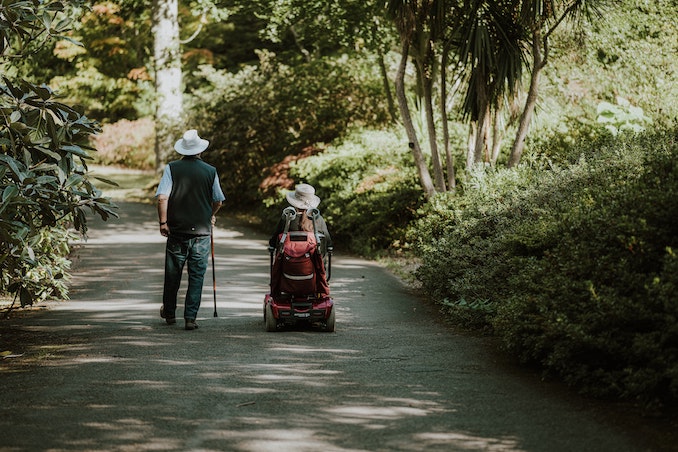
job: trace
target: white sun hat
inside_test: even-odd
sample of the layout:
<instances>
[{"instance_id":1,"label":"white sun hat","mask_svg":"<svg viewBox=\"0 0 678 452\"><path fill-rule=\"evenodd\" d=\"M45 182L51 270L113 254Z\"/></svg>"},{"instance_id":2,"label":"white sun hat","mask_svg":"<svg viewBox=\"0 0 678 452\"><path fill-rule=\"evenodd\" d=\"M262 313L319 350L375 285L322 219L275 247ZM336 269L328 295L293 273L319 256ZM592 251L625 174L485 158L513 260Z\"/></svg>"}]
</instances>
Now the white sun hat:
<instances>
[{"instance_id":1,"label":"white sun hat","mask_svg":"<svg viewBox=\"0 0 678 452\"><path fill-rule=\"evenodd\" d=\"M175 143L174 149L181 155L190 156L196 155L204 151L209 146L209 141L202 139L198 136L197 130L192 129L185 132L182 138Z\"/></svg>"},{"instance_id":2,"label":"white sun hat","mask_svg":"<svg viewBox=\"0 0 678 452\"><path fill-rule=\"evenodd\" d=\"M315 195L315 191L314 187L308 184L298 184L293 191L288 192L286 196L288 202L294 207L301 209L313 209L317 207L321 201L319 197Z\"/></svg>"}]
</instances>

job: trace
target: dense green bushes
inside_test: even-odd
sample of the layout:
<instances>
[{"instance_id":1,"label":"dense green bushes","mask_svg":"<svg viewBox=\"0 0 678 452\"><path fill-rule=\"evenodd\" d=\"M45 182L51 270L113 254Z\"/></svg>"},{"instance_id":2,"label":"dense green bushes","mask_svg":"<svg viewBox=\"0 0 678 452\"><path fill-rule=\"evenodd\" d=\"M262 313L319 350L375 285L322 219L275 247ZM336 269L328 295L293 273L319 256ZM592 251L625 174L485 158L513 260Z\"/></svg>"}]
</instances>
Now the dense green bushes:
<instances>
[{"instance_id":1,"label":"dense green bushes","mask_svg":"<svg viewBox=\"0 0 678 452\"><path fill-rule=\"evenodd\" d=\"M66 287L64 277L70 263L66 258L69 251L68 242L72 237L68 230L87 233L87 209L105 219L114 214L114 207L94 185L87 172L86 160L91 159L89 138L99 130L98 124L68 105L58 102L53 92L47 87L20 81L16 84L4 78L4 85L0 85L0 242L0 294L11 293L18 297L22 306L50 297L66 297Z\"/></svg>"},{"instance_id":2,"label":"dense green bushes","mask_svg":"<svg viewBox=\"0 0 678 452\"><path fill-rule=\"evenodd\" d=\"M462 197L437 198L428 207L415 229L418 239L415 245L424 262L417 273L427 292L446 305L452 316L469 324L494 329L508 349L525 361L541 364L548 371L592 394L636 398L653 406L678 401L678 277L675 251L678 247L678 151L674 135L652 135L593 145L577 164L563 168L548 168L547 164L525 166L516 171L489 172L478 175Z\"/></svg>"},{"instance_id":3,"label":"dense green bushes","mask_svg":"<svg viewBox=\"0 0 678 452\"><path fill-rule=\"evenodd\" d=\"M323 200L320 207L328 223L335 242L342 248L365 254L372 255L399 243L404 243L406 227L416 215L416 211L423 201L423 195L419 186L416 172L411 163L412 157L406 143L406 138L400 134L387 131L363 131L349 136L340 144L330 147L321 154L301 160L292 166L290 174L295 180L308 182L315 186L318 194Z\"/></svg>"},{"instance_id":4,"label":"dense green bushes","mask_svg":"<svg viewBox=\"0 0 678 452\"><path fill-rule=\"evenodd\" d=\"M235 74L204 67L205 86L192 94L192 102L195 106L192 123L203 135L211 138L212 152L204 158L216 166L224 176L222 182L225 192L236 196L227 197L226 204L233 203L242 207L257 202L268 187L260 187L265 171L290 155L300 154L317 143L328 143L345 133L350 126L368 121L372 124L382 123L388 118L378 70L355 61L323 59L294 66L285 66L268 53L262 51L260 66L245 67Z\"/></svg>"}]
</instances>

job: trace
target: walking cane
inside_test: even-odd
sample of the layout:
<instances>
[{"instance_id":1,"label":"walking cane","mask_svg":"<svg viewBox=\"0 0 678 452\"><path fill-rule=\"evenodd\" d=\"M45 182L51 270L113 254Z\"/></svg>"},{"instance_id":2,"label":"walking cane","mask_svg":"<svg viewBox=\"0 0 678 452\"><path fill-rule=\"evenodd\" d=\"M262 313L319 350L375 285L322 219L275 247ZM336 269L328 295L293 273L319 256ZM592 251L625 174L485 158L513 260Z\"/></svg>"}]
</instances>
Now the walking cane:
<instances>
[{"instance_id":1,"label":"walking cane","mask_svg":"<svg viewBox=\"0 0 678 452\"><path fill-rule=\"evenodd\" d=\"M215 266L215 262L214 258L215 254L214 249L214 243L213 232L212 230L210 235L211 243L211 247L212 269L213 283L214 305L214 310L213 317L218 317L217 313L216 294L216 287Z\"/></svg>"}]
</instances>

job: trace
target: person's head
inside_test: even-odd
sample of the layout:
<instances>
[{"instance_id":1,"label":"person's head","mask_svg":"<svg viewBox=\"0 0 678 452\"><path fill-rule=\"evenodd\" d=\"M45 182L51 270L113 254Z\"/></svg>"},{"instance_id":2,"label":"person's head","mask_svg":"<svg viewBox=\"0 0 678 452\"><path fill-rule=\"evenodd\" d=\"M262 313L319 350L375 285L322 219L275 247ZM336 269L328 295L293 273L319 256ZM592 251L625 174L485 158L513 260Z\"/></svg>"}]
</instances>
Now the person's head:
<instances>
[{"instance_id":1,"label":"person's head","mask_svg":"<svg viewBox=\"0 0 678 452\"><path fill-rule=\"evenodd\" d=\"M287 193L286 198L290 205L299 210L315 209L320 203L320 197L316 196L314 187L308 184L297 184L295 190Z\"/></svg>"},{"instance_id":2,"label":"person's head","mask_svg":"<svg viewBox=\"0 0 678 452\"><path fill-rule=\"evenodd\" d=\"M190 129L185 132L182 138L175 143L174 149L180 154L184 156L196 156L203 152L209 146L209 141L199 137L196 129Z\"/></svg>"}]
</instances>

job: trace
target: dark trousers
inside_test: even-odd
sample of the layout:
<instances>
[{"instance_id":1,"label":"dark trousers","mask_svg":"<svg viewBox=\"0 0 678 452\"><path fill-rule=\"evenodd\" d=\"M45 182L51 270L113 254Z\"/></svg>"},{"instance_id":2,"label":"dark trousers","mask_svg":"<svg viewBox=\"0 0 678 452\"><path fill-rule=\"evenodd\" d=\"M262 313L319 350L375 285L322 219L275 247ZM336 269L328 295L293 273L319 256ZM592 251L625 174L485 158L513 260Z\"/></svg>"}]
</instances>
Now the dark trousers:
<instances>
[{"instance_id":1,"label":"dark trousers","mask_svg":"<svg viewBox=\"0 0 678 452\"><path fill-rule=\"evenodd\" d=\"M188 270L188 287L185 298L184 309L184 318L192 320L196 319L200 307L204 277L207 269L210 251L211 240L209 236L169 236L166 246L165 273L163 296L163 304L166 317L174 317L177 305L177 295L180 287L184 265L187 264Z\"/></svg>"}]
</instances>

